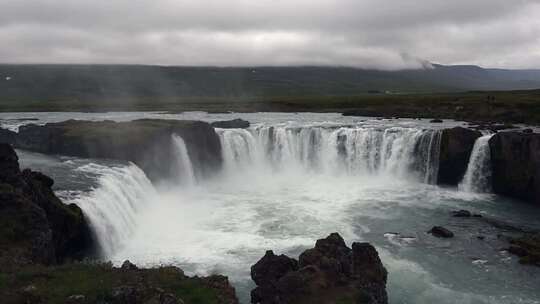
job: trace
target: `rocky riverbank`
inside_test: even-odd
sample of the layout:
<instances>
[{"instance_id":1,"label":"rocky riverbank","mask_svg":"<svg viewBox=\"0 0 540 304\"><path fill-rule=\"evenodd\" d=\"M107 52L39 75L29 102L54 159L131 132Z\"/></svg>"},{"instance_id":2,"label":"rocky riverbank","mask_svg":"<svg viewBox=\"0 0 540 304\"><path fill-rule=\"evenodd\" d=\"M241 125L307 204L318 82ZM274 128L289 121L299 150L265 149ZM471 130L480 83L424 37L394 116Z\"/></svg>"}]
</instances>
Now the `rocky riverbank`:
<instances>
[{"instance_id":1,"label":"rocky riverbank","mask_svg":"<svg viewBox=\"0 0 540 304\"><path fill-rule=\"evenodd\" d=\"M88 224L80 208L74 204L68 205L63 204L56 196L51 188L54 183L52 179L38 172L31 171L30 169L20 170L17 155L10 145L0 143L0 267L4 270L23 265L34 263L49 265L71 260L80 260L95 249L92 234Z\"/></svg>"}]
</instances>

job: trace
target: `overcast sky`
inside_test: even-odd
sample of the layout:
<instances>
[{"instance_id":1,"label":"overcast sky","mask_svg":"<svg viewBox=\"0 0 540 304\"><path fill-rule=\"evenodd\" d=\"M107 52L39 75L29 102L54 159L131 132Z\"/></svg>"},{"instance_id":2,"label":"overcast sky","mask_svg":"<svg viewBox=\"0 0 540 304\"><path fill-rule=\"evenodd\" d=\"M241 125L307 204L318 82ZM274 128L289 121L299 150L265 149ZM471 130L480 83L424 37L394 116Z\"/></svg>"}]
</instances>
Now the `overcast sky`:
<instances>
[{"instance_id":1,"label":"overcast sky","mask_svg":"<svg viewBox=\"0 0 540 304\"><path fill-rule=\"evenodd\" d=\"M421 67L423 60L446 64L476 64L488 67L521 68L540 68L540 0L264 0L0 0L0 63L128 63L174 65L208 65L229 66L264 65L342 65L368 68L395 69Z\"/></svg>"}]
</instances>

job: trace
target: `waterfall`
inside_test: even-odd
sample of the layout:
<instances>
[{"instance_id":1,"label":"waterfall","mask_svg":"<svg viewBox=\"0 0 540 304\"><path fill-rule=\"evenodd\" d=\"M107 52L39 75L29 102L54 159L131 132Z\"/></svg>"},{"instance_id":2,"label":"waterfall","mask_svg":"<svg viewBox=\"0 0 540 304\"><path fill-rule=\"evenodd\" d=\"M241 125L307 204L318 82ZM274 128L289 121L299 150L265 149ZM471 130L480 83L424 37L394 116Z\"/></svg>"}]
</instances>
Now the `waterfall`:
<instances>
[{"instance_id":1,"label":"waterfall","mask_svg":"<svg viewBox=\"0 0 540 304\"><path fill-rule=\"evenodd\" d=\"M190 159L186 145L183 139L179 135L173 134L172 137L173 151L176 157L174 161L176 168L176 174L177 182L185 186L191 186L195 184L196 180L194 171L192 163Z\"/></svg>"},{"instance_id":2,"label":"waterfall","mask_svg":"<svg viewBox=\"0 0 540 304\"><path fill-rule=\"evenodd\" d=\"M95 164L91 164L80 167L76 170L99 175L98 186L88 193L72 200L68 203L75 203L82 209L97 237L104 255L109 256L117 249L122 246L123 242L129 238L135 227L137 221L136 218L140 209L144 208L150 197L155 194L155 189L142 170L133 164L123 167L108 167Z\"/></svg>"},{"instance_id":3,"label":"waterfall","mask_svg":"<svg viewBox=\"0 0 540 304\"><path fill-rule=\"evenodd\" d=\"M478 192L483 193L491 191L491 173L489 140L494 134L487 134L489 135L484 135L477 139L473 147L466 172L458 187L461 191L472 192Z\"/></svg>"},{"instance_id":4,"label":"waterfall","mask_svg":"<svg viewBox=\"0 0 540 304\"><path fill-rule=\"evenodd\" d=\"M225 170L231 172L253 168L260 170L302 170L327 174L371 175L412 176L424 183L436 183L440 141L440 131L398 127L386 128L373 128L351 127L332 128L316 127L257 126L249 129L218 129L222 147Z\"/></svg>"}]
</instances>

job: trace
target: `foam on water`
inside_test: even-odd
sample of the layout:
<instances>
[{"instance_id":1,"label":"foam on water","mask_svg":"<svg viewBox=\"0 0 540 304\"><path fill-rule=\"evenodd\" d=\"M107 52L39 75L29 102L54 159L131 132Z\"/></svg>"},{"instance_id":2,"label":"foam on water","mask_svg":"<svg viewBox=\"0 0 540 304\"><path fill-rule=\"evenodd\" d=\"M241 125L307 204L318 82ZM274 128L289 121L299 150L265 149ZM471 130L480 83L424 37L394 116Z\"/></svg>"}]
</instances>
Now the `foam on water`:
<instances>
[{"instance_id":1,"label":"foam on water","mask_svg":"<svg viewBox=\"0 0 540 304\"><path fill-rule=\"evenodd\" d=\"M538 303L538 271L518 269L513 258L499 253L499 243L495 250L479 240L460 223L453 225L449 211L464 208L474 212L531 222L538 218L535 212L519 210L520 206L507 207L502 198L435 186L438 167L440 131L410 121L395 123L369 121L356 124L312 123L309 115L296 117L291 114L256 114L259 122L249 129L217 130L221 141L224 163L224 172L209 180L195 180L188 151L181 137L173 136L173 148L178 157L172 165L178 169L178 178L166 184L152 185L141 170L134 165L83 165L75 173L98 175L96 186L73 200L84 210L97 234L106 258L118 264L127 259L142 266L172 264L180 266L190 274L221 273L230 276L243 303L248 303L250 289L254 286L249 277L249 269L268 249L294 256L314 244L315 240L338 231L349 244L354 241L369 241L376 246L389 272L388 289L391 303ZM447 225L457 233L451 241L435 239L425 232L434 225Z\"/></svg>"}]
</instances>

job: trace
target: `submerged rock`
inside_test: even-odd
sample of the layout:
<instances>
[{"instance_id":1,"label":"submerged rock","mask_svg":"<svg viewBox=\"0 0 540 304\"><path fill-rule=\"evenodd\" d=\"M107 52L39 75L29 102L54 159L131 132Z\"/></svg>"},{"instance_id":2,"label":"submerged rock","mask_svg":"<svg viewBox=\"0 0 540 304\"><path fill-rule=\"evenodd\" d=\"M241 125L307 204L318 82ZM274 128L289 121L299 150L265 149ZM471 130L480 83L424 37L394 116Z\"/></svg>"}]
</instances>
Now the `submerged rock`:
<instances>
[{"instance_id":1,"label":"submerged rock","mask_svg":"<svg viewBox=\"0 0 540 304\"><path fill-rule=\"evenodd\" d=\"M211 123L211 126L215 128L222 128L226 129L231 128L247 128L251 127L249 122L242 119L232 119L234 120L223 121L219 121Z\"/></svg>"},{"instance_id":2,"label":"submerged rock","mask_svg":"<svg viewBox=\"0 0 540 304\"><path fill-rule=\"evenodd\" d=\"M516 255L520 257L520 263L525 264L529 264L533 265L540 266L540 232L535 234L526 234L518 238L514 238L510 240L511 245L508 249L509 252Z\"/></svg>"},{"instance_id":3,"label":"submerged rock","mask_svg":"<svg viewBox=\"0 0 540 304\"><path fill-rule=\"evenodd\" d=\"M9 267L32 263L52 264L74 259L81 259L93 251L95 245L92 234L85 218L80 208L74 204L68 205L63 204L56 196L52 190L53 180L47 176L27 169L20 171L17 154L9 144L0 144L0 224L2 228L0 232L0 267Z\"/></svg>"},{"instance_id":4,"label":"submerged rock","mask_svg":"<svg viewBox=\"0 0 540 304\"><path fill-rule=\"evenodd\" d=\"M517 132L500 132L492 137L489 141L491 155L493 190L496 193L524 200L535 203L540 206L540 134Z\"/></svg>"},{"instance_id":5,"label":"submerged rock","mask_svg":"<svg viewBox=\"0 0 540 304\"><path fill-rule=\"evenodd\" d=\"M482 134L478 131L473 130L461 127L457 127L449 129L442 130L440 149L439 163L438 182L440 184L457 185L462 180L467 168L470 156L477 138L481 137Z\"/></svg>"},{"instance_id":6,"label":"submerged rock","mask_svg":"<svg viewBox=\"0 0 540 304\"><path fill-rule=\"evenodd\" d=\"M443 238L450 238L454 237L454 233L447 229L441 226L435 226L428 232L430 233L434 236L436 237Z\"/></svg>"},{"instance_id":7,"label":"submerged rock","mask_svg":"<svg viewBox=\"0 0 540 304\"><path fill-rule=\"evenodd\" d=\"M460 210L458 211L452 211L453 217L471 217L472 215L470 211L466 210Z\"/></svg>"},{"instance_id":8,"label":"submerged rock","mask_svg":"<svg viewBox=\"0 0 540 304\"><path fill-rule=\"evenodd\" d=\"M430 120L430 123L443 123L443 120L439 119L434 119Z\"/></svg>"},{"instance_id":9,"label":"submerged rock","mask_svg":"<svg viewBox=\"0 0 540 304\"><path fill-rule=\"evenodd\" d=\"M297 261L284 255L277 256L271 251L267 251L264 257L252 267L252 278L258 286L251 293L251 302L263 304L330 303L370 303L374 304L387 303L386 283L387 277L387 272L380 260L377 252L373 246L367 243L353 243L352 248L348 248L339 234L333 233L326 238L318 240L314 248L304 251Z\"/></svg>"}]
</instances>

